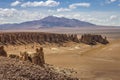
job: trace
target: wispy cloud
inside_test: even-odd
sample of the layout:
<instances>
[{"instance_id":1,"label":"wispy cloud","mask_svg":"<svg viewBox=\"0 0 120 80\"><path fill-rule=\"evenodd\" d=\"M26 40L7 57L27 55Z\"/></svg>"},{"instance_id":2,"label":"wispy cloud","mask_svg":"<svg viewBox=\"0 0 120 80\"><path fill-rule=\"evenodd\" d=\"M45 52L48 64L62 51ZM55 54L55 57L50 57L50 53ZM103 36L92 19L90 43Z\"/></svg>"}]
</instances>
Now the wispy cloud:
<instances>
[{"instance_id":1,"label":"wispy cloud","mask_svg":"<svg viewBox=\"0 0 120 80\"><path fill-rule=\"evenodd\" d=\"M109 0L112 2L118 1L116 0Z\"/></svg>"},{"instance_id":2,"label":"wispy cloud","mask_svg":"<svg viewBox=\"0 0 120 80\"><path fill-rule=\"evenodd\" d=\"M71 4L67 7L69 8L58 8L57 11L58 12L70 11L77 8L78 7L86 7L87 8L91 6L91 4L89 3L73 3L75 4Z\"/></svg>"},{"instance_id":3,"label":"wispy cloud","mask_svg":"<svg viewBox=\"0 0 120 80\"><path fill-rule=\"evenodd\" d=\"M5 18L9 17L13 17L13 15L15 15L17 10L13 8L9 8L11 9L7 8L2 9L4 8L0 8L0 17L5 17L3 18L7 17Z\"/></svg>"},{"instance_id":4,"label":"wispy cloud","mask_svg":"<svg viewBox=\"0 0 120 80\"><path fill-rule=\"evenodd\" d=\"M106 3L109 4L110 4L117 1L118 0L106 0Z\"/></svg>"},{"instance_id":5,"label":"wispy cloud","mask_svg":"<svg viewBox=\"0 0 120 80\"><path fill-rule=\"evenodd\" d=\"M110 20L117 20L118 18L118 16L116 15L111 15L110 18Z\"/></svg>"},{"instance_id":6,"label":"wispy cloud","mask_svg":"<svg viewBox=\"0 0 120 80\"><path fill-rule=\"evenodd\" d=\"M10 23L21 22L33 20L40 19L46 16L47 16L47 14L43 14L40 12L35 12L24 10L19 10L12 8L0 8L0 24L9 22Z\"/></svg>"},{"instance_id":7,"label":"wispy cloud","mask_svg":"<svg viewBox=\"0 0 120 80\"><path fill-rule=\"evenodd\" d=\"M45 1L39 1L29 2L31 1L23 3L21 6L22 7L42 7L40 6L53 7L57 6L61 3L59 2L57 2L53 0L46 0L48 1L43 2Z\"/></svg>"},{"instance_id":8,"label":"wispy cloud","mask_svg":"<svg viewBox=\"0 0 120 80\"><path fill-rule=\"evenodd\" d=\"M71 11L71 9L67 8L61 8L57 9L57 12L62 12L67 11Z\"/></svg>"},{"instance_id":9,"label":"wispy cloud","mask_svg":"<svg viewBox=\"0 0 120 80\"><path fill-rule=\"evenodd\" d=\"M16 6L22 3L20 1L16 1L12 3L11 2L11 6Z\"/></svg>"},{"instance_id":10,"label":"wispy cloud","mask_svg":"<svg viewBox=\"0 0 120 80\"><path fill-rule=\"evenodd\" d=\"M70 10L71 9L74 9L78 7L90 7L91 4L89 3L76 3L69 5Z\"/></svg>"}]
</instances>

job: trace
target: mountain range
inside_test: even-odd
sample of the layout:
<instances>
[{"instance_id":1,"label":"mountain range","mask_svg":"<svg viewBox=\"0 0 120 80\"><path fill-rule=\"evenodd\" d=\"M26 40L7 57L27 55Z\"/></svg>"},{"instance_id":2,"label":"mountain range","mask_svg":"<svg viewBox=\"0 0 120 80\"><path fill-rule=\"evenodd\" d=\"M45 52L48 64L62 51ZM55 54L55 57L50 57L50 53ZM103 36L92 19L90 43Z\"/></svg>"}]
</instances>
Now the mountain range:
<instances>
[{"instance_id":1,"label":"mountain range","mask_svg":"<svg viewBox=\"0 0 120 80\"><path fill-rule=\"evenodd\" d=\"M75 19L71 19L63 17L47 16L49 17L42 18L44 19L29 21L21 23L7 24L1 24L0 26L0 30L2 30L9 29L7 30L12 29L34 29L45 28L60 27L88 27L95 26L97 25L88 22L82 21Z\"/></svg>"}]
</instances>

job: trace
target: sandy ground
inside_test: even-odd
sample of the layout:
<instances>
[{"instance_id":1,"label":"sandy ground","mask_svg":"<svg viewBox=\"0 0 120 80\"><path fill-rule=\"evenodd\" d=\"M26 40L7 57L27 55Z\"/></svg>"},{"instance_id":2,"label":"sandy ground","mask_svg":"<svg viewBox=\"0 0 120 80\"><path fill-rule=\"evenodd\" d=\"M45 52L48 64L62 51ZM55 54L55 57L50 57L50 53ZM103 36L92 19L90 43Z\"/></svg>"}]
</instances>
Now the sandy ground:
<instances>
[{"instance_id":1,"label":"sandy ground","mask_svg":"<svg viewBox=\"0 0 120 80\"><path fill-rule=\"evenodd\" d=\"M82 80L120 80L120 39L110 39L110 44L107 45L103 45L99 44L95 46L91 46L80 43L81 44L71 42L67 43L65 43L63 47L61 47L58 45L52 44L40 45L35 43L33 44L13 46L9 46L11 45L5 47L6 51L10 54L15 54L19 55L20 52L28 51L29 52L35 52L35 50L36 48L41 46L44 47L45 59L46 63L48 63L54 65L58 67L67 68L73 69L77 71L77 74L73 75L78 77ZM34 44L34 48L33 46Z\"/></svg>"},{"instance_id":2,"label":"sandy ground","mask_svg":"<svg viewBox=\"0 0 120 80\"><path fill-rule=\"evenodd\" d=\"M77 75L79 77L83 80L120 80L120 50L120 44L119 46L120 40L116 40L118 41L114 41L107 45L98 45L93 47L89 46L84 46L86 45L79 46L79 49L78 47L74 47L74 49L68 50L65 51L64 54L62 52L61 55L59 50L57 54L47 54L46 57L46 61L51 64L53 64L57 66L71 68L73 68L78 72Z\"/></svg>"}]
</instances>

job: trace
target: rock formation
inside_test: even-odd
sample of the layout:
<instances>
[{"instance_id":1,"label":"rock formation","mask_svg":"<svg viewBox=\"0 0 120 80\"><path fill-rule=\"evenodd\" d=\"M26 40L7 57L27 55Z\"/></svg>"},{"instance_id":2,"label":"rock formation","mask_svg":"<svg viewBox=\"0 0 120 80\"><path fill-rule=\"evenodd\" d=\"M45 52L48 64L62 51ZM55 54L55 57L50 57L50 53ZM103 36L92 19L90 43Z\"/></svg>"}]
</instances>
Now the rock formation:
<instances>
[{"instance_id":1,"label":"rock formation","mask_svg":"<svg viewBox=\"0 0 120 80\"><path fill-rule=\"evenodd\" d=\"M9 59L10 58L14 58L19 59L19 56L14 54L8 54Z\"/></svg>"},{"instance_id":2,"label":"rock formation","mask_svg":"<svg viewBox=\"0 0 120 80\"><path fill-rule=\"evenodd\" d=\"M92 45L96 45L98 43L104 44L108 44L109 42L106 37L104 38L100 35L96 35L88 34L84 34L83 36L82 34L80 41L86 44Z\"/></svg>"},{"instance_id":3,"label":"rock formation","mask_svg":"<svg viewBox=\"0 0 120 80\"><path fill-rule=\"evenodd\" d=\"M4 49L4 46L1 46L0 49L0 56L2 56L7 57L7 53Z\"/></svg>"},{"instance_id":4,"label":"rock formation","mask_svg":"<svg viewBox=\"0 0 120 80\"><path fill-rule=\"evenodd\" d=\"M75 78L68 75L64 73L64 70L59 71L54 69L54 67L49 67L49 65L45 65L45 67L42 67L34 64L30 64L30 62L25 61L21 61L18 59L7 58L6 56L6 58L2 57L0 57L0 79L3 80L80 80L77 78Z\"/></svg>"},{"instance_id":5,"label":"rock formation","mask_svg":"<svg viewBox=\"0 0 120 80\"><path fill-rule=\"evenodd\" d=\"M36 52L37 53L33 53L32 57L31 55L32 63L42 66L44 66L45 62L43 49L41 46L39 50L37 47Z\"/></svg>"},{"instance_id":6,"label":"rock formation","mask_svg":"<svg viewBox=\"0 0 120 80\"><path fill-rule=\"evenodd\" d=\"M9 33L8 32L6 33L0 33L0 44L5 45L10 44L14 45L21 44L36 43L43 44L46 42L53 43L59 43L57 44L62 43L63 43L67 41L79 42L79 38L78 40L77 35L70 34L72 35L68 34L70 35L66 34L59 34L49 33L35 32L15 32L11 33L13 32Z\"/></svg>"},{"instance_id":7,"label":"rock formation","mask_svg":"<svg viewBox=\"0 0 120 80\"><path fill-rule=\"evenodd\" d=\"M43 48L41 46L39 50L37 47L36 52L37 53L30 53L26 52L20 53L20 59L25 61L29 61L33 63L41 66L42 67L44 67L45 62Z\"/></svg>"}]
</instances>

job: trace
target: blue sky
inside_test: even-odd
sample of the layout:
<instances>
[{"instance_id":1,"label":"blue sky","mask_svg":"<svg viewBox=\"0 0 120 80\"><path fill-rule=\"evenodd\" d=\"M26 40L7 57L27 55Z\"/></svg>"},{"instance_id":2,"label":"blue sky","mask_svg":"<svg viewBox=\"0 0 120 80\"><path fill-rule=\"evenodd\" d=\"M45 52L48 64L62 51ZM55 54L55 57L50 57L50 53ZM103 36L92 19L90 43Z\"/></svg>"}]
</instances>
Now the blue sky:
<instances>
[{"instance_id":1,"label":"blue sky","mask_svg":"<svg viewBox=\"0 0 120 80\"><path fill-rule=\"evenodd\" d=\"M60 17L75 18L80 20L89 22L100 25L120 26L120 0L0 0L0 24L9 23L16 23L23 22L27 21L36 20L43 18L47 16L52 15Z\"/></svg>"}]
</instances>

